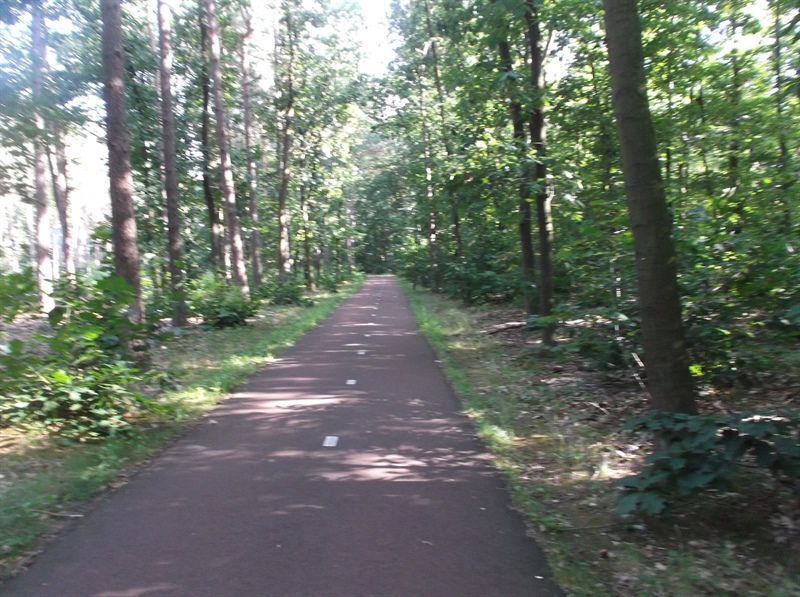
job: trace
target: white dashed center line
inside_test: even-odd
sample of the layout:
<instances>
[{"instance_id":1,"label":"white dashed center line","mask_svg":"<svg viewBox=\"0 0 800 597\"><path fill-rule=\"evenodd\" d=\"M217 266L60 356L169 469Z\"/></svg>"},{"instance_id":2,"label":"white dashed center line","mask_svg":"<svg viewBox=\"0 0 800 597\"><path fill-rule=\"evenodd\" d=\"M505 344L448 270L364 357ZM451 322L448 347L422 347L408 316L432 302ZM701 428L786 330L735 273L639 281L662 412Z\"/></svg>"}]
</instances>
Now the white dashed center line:
<instances>
[{"instance_id":1,"label":"white dashed center line","mask_svg":"<svg viewBox=\"0 0 800 597\"><path fill-rule=\"evenodd\" d=\"M351 379L346 381L346 385L356 385L357 381L353 379Z\"/></svg>"},{"instance_id":2,"label":"white dashed center line","mask_svg":"<svg viewBox=\"0 0 800 597\"><path fill-rule=\"evenodd\" d=\"M323 447L336 447L338 443L339 437L337 436L326 436L324 439L323 443Z\"/></svg>"}]
</instances>

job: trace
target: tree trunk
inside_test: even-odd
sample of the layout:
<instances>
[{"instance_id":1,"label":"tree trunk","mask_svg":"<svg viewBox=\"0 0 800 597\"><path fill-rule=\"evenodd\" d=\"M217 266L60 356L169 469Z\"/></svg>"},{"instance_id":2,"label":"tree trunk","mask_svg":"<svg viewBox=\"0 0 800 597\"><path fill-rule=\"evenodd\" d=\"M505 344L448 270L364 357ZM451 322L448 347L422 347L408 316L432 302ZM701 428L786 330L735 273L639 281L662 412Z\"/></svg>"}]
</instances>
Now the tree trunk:
<instances>
[{"instance_id":1,"label":"tree trunk","mask_svg":"<svg viewBox=\"0 0 800 597\"><path fill-rule=\"evenodd\" d=\"M263 284L263 266L261 252L261 238L259 226L259 217L257 187L257 173L256 160L252 140L252 111L250 89L250 68L248 58L249 45L253 32L250 13L243 7L242 12L246 31L242 41L240 60L240 67L242 78L242 86L244 121L244 136L247 165L247 178L249 197L249 206L252 229L251 234L251 243L253 283L257 288Z\"/></svg>"},{"instance_id":2,"label":"tree trunk","mask_svg":"<svg viewBox=\"0 0 800 597\"><path fill-rule=\"evenodd\" d=\"M450 135L445 105L443 86L441 81L438 52L438 48L434 34L429 0L423 0L425 12L426 25L432 60L434 81L437 92L437 101L441 122L441 135L448 157L453 157L455 153ZM448 196L450 205L451 219L453 227L453 234L456 247L454 256L457 261L463 256L463 244L460 217L457 201L457 195L449 193Z\"/></svg>"},{"instance_id":3,"label":"tree trunk","mask_svg":"<svg viewBox=\"0 0 800 597\"><path fill-rule=\"evenodd\" d=\"M303 271L305 283L308 290L315 291L315 285L312 273L311 238L309 209L306 195L307 189L304 184L300 191L300 205L303 227Z\"/></svg>"},{"instance_id":4,"label":"tree trunk","mask_svg":"<svg viewBox=\"0 0 800 597\"><path fill-rule=\"evenodd\" d=\"M241 236L239 226L231 160L228 145L226 129L226 119L222 89L222 77L220 61L221 48L215 9L215 0L206 0L206 15L207 19L210 63L218 148L220 164L220 183L223 199L228 240L230 244L231 262L234 283L241 288L245 296L249 296L249 290Z\"/></svg>"},{"instance_id":5,"label":"tree trunk","mask_svg":"<svg viewBox=\"0 0 800 597\"><path fill-rule=\"evenodd\" d=\"M285 280L291 272L291 254L289 228L289 215L287 206L289 185L291 177L290 157L293 140L294 97L295 75L295 35L292 14L287 5L283 20L286 28L286 41L288 48L288 57L286 77L285 104L283 111L283 122L278 176L280 181L278 197L278 253L277 257L278 275L281 280Z\"/></svg>"},{"instance_id":6,"label":"tree trunk","mask_svg":"<svg viewBox=\"0 0 800 597\"><path fill-rule=\"evenodd\" d=\"M554 300L554 289L552 257L554 228L551 210L551 200L546 179L547 170L545 162L546 150L546 125L543 106L544 102L543 98L544 94L543 57L540 45L541 33L538 13L534 0L526 0L526 9L525 18L527 27L526 34L530 57L530 80L534 104L529 124L531 144L536 156L536 162L534 175L536 187L537 222L539 242L539 316L548 317L552 315ZM554 346L555 323L550 323L543 327L543 343L547 346Z\"/></svg>"},{"instance_id":7,"label":"tree trunk","mask_svg":"<svg viewBox=\"0 0 800 597\"><path fill-rule=\"evenodd\" d=\"M420 95L420 102L419 106L422 129L422 135L426 188L426 206L428 213L427 231L429 260L429 286L434 293L439 291L439 280L437 246L437 216L434 202L435 198L432 173L432 155L426 103L426 91L423 77L425 66L420 64L418 75L418 80Z\"/></svg>"},{"instance_id":8,"label":"tree trunk","mask_svg":"<svg viewBox=\"0 0 800 597\"><path fill-rule=\"evenodd\" d=\"M526 314L532 316L535 312L535 307L533 294L535 266L532 237L532 212L529 198L530 182L530 175L527 160L528 147L520 102L512 94L509 100L509 107L513 130L513 136L519 162L519 214L518 233L520 242L522 290ZM498 45L502 71L509 73L513 71L513 64L511 56L510 46L506 40L501 40Z\"/></svg>"},{"instance_id":9,"label":"tree trunk","mask_svg":"<svg viewBox=\"0 0 800 597\"><path fill-rule=\"evenodd\" d=\"M202 158L202 171L203 191L211 236L211 249L210 256L213 267L217 270L223 269L223 232L215 199L212 182L211 165L210 118L210 79L207 66L204 62L201 67L200 82L202 93L201 137L200 141ZM208 32L205 18L205 0L199 0L199 24L202 56L208 55Z\"/></svg>"},{"instance_id":10,"label":"tree trunk","mask_svg":"<svg viewBox=\"0 0 800 597\"><path fill-rule=\"evenodd\" d=\"M178 181L174 117L172 104L171 77L173 55L171 41L171 11L164 0L157 0L160 58L161 108L162 140L164 168L164 177L166 196L168 267L170 278L171 301L173 306L173 325L177 327L186 326L187 314L183 281L182 248L181 244Z\"/></svg>"},{"instance_id":11,"label":"tree trunk","mask_svg":"<svg viewBox=\"0 0 800 597\"><path fill-rule=\"evenodd\" d=\"M35 127L34 150L34 171L36 216L35 221L37 274L39 305L43 312L50 312L55 306L52 296L53 288L52 280L53 274L50 237L50 221L47 197L46 164L46 140L45 122L40 110L43 102L43 80L47 54L45 35L45 20L41 0L32 3L32 89L34 109L33 118Z\"/></svg>"},{"instance_id":12,"label":"tree trunk","mask_svg":"<svg viewBox=\"0 0 800 597\"><path fill-rule=\"evenodd\" d=\"M134 296L130 317L133 322L141 322L144 312L141 292L136 225L133 206L133 185L131 169L129 136L126 111L124 54L121 18L121 0L101 0L103 73L104 77L104 96L106 107L106 133L109 156L109 170L115 273L126 281L131 288Z\"/></svg>"},{"instance_id":13,"label":"tree trunk","mask_svg":"<svg viewBox=\"0 0 800 597\"><path fill-rule=\"evenodd\" d=\"M626 194L634 240L642 337L650 397L653 408L661 411L691 413L697 412L684 337L676 268L676 251L671 232L671 220L666 201L658 160L656 139L648 103L639 17L635 0L604 0L606 28L612 90L612 101L619 137Z\"/></svg>"},{"instance_id":14,"label":"tree trunk","mask_svg":"<svg viewBox=\"0 0 800 597\"><path fill-rule=\"evenodd\" d=\"M65 272L71 285L75 281L76 267L73 245L72 228L69 215L70 207L69 187L67 173L67 157L61 129L57 122L51 122L51 132L53 145L55 149L55 164L53 160L52 152L48 151L49 164L55 202L62 231L62 252Z\"/></svg>"}]
</instances>

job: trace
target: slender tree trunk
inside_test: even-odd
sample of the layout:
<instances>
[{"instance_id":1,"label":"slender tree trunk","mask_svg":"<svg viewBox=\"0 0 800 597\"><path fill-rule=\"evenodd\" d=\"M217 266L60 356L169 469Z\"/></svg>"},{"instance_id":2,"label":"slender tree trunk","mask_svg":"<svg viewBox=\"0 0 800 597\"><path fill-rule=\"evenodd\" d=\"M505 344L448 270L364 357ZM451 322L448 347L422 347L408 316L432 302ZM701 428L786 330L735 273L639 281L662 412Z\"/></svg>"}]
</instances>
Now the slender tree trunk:
<instances>
[{"instance_id":1,"label":"slender tree trunk","mask_svg":"<svg viewBox=\"0 0 800 597\"><path fill-rule=\"evenodd\" d=\"M200 141L202 158L202 170L203 192L211 235L211 249L210 256L213 266L220 271L224 267L223 254L223 232L216 203L212 180L210 126L210 79L207 64L203 63L201 67L200 82L202 93L201 137ZM206 24L205 7L205 0L199 0L199 24L202 56L206 56L208 51L208 32Z\"/></svg>"},{"instance_id":2,"label":"slender tree trunk","mask_svg":"<svg viewBox=\"0 0 800 597\"><path fill-rule=\"evenodd\" d=\"M104 97L106 105L106 132L109 155L109 171L115 270L130 286L135 297L130 318L135 322L141 322L144 312L141 292L136 225L133 206L133 183L131 170L129 137L126 111L124 54L122 33L121 0L101 0L101 12L103 25L102 44L104 83Z\"/></svg>"},{"instance_id":3,"label":"slender tree trunk","mask_svg":"<svg viewBox=\"0 0 800 597\"><path fill-rule=\"evenodd\" d=\"M170 279L170 289L173 308L173 325L177 327L186 326L187 314L183 281L182 248L180 229L179 197L174 117L172 101L171 80L172 63L171 20L171 11L164 0L157 0L160 58L161 115L165 189L166 193L168 268Z\"/></svg>"},{"instance_id":4,"label":"slender tree trunk","mask_svg":"<svg viewBox=\"0 0 800 597\"><path fill-rule=\"evenodd\" d=\"M243 99L245 148L247 163L247 180L248 184L250 217L252 226L251 237L253 284L258 288L263 284L263 270L261 240L259 217L257 186L257 173L256 158L252 140L252 112L250 88L250 67L248 57L249 45L253 32L250 13L246 10L242 10L246 31L242 41L240 64L242 79L242 91Z\"/></svg>"},{"instance_id":5,"label":"slender tree trunk","mask_svg":"<svg viewBox=\"0 0 800 597\"><path fill-rule=\"evenodd\" d=\"M780 192L780 199L783 204L782 215L780 225L783 233L790 233L792 228L792 213L789 189L795 182L795 178L789 174L789 154L787 137L784 122L784 97L782 55L782 0L777 0L773 2L775 14L773 59L774 63L775 89L775 100L776 116L778 124L778 147L779 151L778 162L779 181L777 187Z\"/></svg>"},{"instance_id":6,"label":"slender tree trunk","mask_svg":"<svg viewBox=\"0 0 800 597\"><path fill-rule=\"evenodd\" d=\"M430 4L429 0L423 0L426 21L426 25L432 60L434 81L437 92L437 102L441 123L441 134L448 157L453 157L455 153L450 134L445 106L445 98L440 73L438 47L434 33L432 22ZM454 258L459 261L463 254L463 244L460 217L456 194L448 193L453 230L453 234L456 247Z\"/></svg>"},{"instance_id":7,"label":"slender tree trunk","mask_svg":"<svg viewBox=\"0 0 800 597\"><path fill-rule=\"evenodd\" d=\"M315 285L312 273L311 238L309 208L306 194L308 189L303 185L300 191L300 205L303 227L302 233L303 235L303 271L305 283L308 290L315 291Z\"/></svg>"},{"instance_id":8,"label":"slender tree trunk","mask_svg":"<svg viewBox=\"0 0 800 597\"><path fill-rule=\"evenodd\" d=\"M51 122L51 132L53 144L55 151L55 164L53 159L52 152L48 151L48 156L54 196L62 232L62 250L65 272L71 285L75 279L76 269L71 222L69 214L70 208L69 186L67 172L67 161L66 150L61 129L57 122Z\"/></svg>"},{"instance_id":9,"label":"slender tree trunk","mask_svg":"<svg viewBox=\"0 0 800 597\"><path fill-rule=\"evenodd\" d=\"M47 197L46 164L46 146L47 142L44 117L42 116L41 107L44 101L43 94L44 84L43 80L47 56L45 25L45 19L41 0L36 0L32 7L32 88L34 108L33 117L35 127L34 150L34 171L36 215L35 219L37 276L38 286L39 306L43 312L48 312L54 308L55 304L52 297L53 287L52 281L53 273L50 236L50 221Z\"/></svg>"},{"instance_id":10,"label":"slender tree trunk","mask_svg":"<svg viewBox=\"0 0 800 597\"><path fill-rule=\"evenodd\" d=\"M420 95L420 102L419 107L422 126L422 134L426 187L426 206L428 214L427 230L429 259L429 283L432 291L439 292L439 281L437 241L437 216L434 202L435 198L432 173L432 156L430 134L426 103L427 94L423 78L425 69L424 65L420 65L418 79Z\"/></svg>"},{"instance_id":11,"label":"slender tree trunk","mask_svg":"<svg viewBox=\"0 0 800 597\"><path fill-rule=\"evenodd\" d=\"M656 140L647 97L640 24L636 0L604 0L606 29L612 88L612 100L619 138L628 206L634 240L642 337L651 403L654 408L661 411L691 413L697 412L681 316L681 305L677 282L675 245L671 233L671 223L659 167Z\"/></svg>"},{"instance_id":12,"label":"slender tree trunk","mask_svg":"<svg viewBox=\"0 0 800 597\"><path fill-rule=\"evenodd\" d=\"M537 223L539 242L539 316L548 317L552 315L554 300L554 287L552 258L554 230L551 208L551 199L546 178L546 123L544 113L544 95L543 56L541 48L541 34L538 11L534 0L526 0L525 18L527 27L526 34L530 57L530 79L534 103L529 124L531 144L536 156L536 162L534 175L536 186ZM556 325L552 323L546 325L543 330L543 342L547 347L555 344L554 336Z\"/></svg>"},{"instance_id":13,"label":"slender tree trunk","mask_svg":"<svg viewBox=\"0 0 800 597\"><path fill-rule=\"evenodd\" d=\"M533 315L536 310L533 293L535 269L532 236L532 214L531 205L529 200L531 183L529 169L526 164L528 149L523 116L520 102L512 96L509 100L509 107L513 130L514 141L520 163L518 170L520 179L518 184L519 192L519 215L518 232L520 245L522 290L526 314ZM498 43L501 68L508 73L513 72L513 63L509 44L505 39Z\"/></svg>"},{"instance_id":14,"label":"slender tree trunk","mask_svg":"<svg viewBox=\"0 0 800 597\"><path fill-rule=\"evenodd\" d=\"M222 89L222 77L220 61L221 48L215 9L215 0L206 0L206 11L208 31L210 63L218 148L220 161L220 187L222 191L228 239L230 244L232 270L234 283L241 288L244 295L249 296L249 291L242 240L239 226L231 159L228 147L226 128L226 119Z\"/></svg>"},{"instance_id":15,"label":"slender tree trunk","mask_svg":"<svg viewBox=\"0 0 800 597\"><path fill-rule=\"evenodd\" d=\"M289 55L286 68L285 95L285 104L282 116L283 122L278 175L280 182L278 197L278 253L277 257L278 275L281 280L285 280L291 272L291 253L289 229L289 215L287 206L289 185L292 173L290 164L292 143L294 134L293 127L295 92L295 37L293 17L287 5L283 20L286 30L286 42Z\"/></svg>"}]
</instances>

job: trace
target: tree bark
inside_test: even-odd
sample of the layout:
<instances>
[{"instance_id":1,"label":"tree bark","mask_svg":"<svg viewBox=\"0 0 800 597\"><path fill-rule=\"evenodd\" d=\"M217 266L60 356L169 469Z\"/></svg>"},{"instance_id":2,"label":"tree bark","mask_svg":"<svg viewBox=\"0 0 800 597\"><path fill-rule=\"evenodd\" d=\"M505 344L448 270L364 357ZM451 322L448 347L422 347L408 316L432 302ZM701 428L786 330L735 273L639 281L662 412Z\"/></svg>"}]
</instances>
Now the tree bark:
<instances>
[{"instance_id":1,"label":"tree bark","mask_svg":"<svg viewBox=\"0 0 800 597\"><path fill-rule=\"evenodd\" d=\"M426 186L426 206L428 213L427 229L429 261L429 286L434 293L439 291L439 275L437 243L437 216L435 206L435 196L434 192L431 142L426 103L426 90L423 78L425 67L421 64L417 74L420 96L419 108L421 123Z\"/></svg>"},{"instance_id":2,"label":"tree bark","mask_svg":"<svg viewBox=\"0 0 800 597\"><path fill-rule=\"evenodd\" d=\"M46 138L45 121L41 111L43 102L44 76L47 50L45 36L45 20L42 2L38 0L33 3L31 31L32 37L32 92L34 108L33 115L35 129L34 146L34 175L36 215L35 219L37 276L39 306L43 312L49 312L56 306L52 296L53 288L52 278L53 274L50 235L50 222L47 196L46 165Z\"/></svg>"},{"instance_id":3,"label":"tree bark","mask_svg":"<svg viewBox=\"0 0 800 597\"><path fill-rule=\"evenodd\" d=\"M539 316L548 317L552 315L554 300L554 287L552 258L554 229L551 208L551 200L546 179L547 170L545 161L546 151L546 124L543 105L544 87L543 64L544 57L540 46L541 34L538 11L534 0L526 0L525 18L527 27L526 34L530 57L530 81L534 102L529 125L531 144L536 157L534 176L537 211L537 223L539 242ZM542 339L546 346L554 346L555 323L544 325Z\"/></svg>"},{"instance_id":4,"label":"tree bark","mask_svg":"<svg viewBox=\"0 0 800 597\"><path fill-rule=\"evenodd\" d=\"M179 209L178 175L177 170L175 131L171 85L172 60L171 23L171 11L164 0L157 0L160 55L161 115L165 189L166 195L168 268L170 279L171 300L173 307L173 325L177 327L185 326L187 322L187 314L183 281L182 248L180 231L181 223Z\"/></svg>"},{"instance_id":5,"label":"tree bark","mask_svg":"<svg viewBox=\"0 0 800 597\"><path fill-rule=\"evenodd\" d=\"M509 108L512 124L514 142L520 163L519 168L519 200L518 204L519 214L518 232L520 245L522 291L526 314L532 316L535 312L535 306L533 294L535 266L532 237L532 211L529 199L530 179L529 169L527 165L528 153L528 147L521 104L513 95L509 99ZM498 45L501 67L504 72L509 73L513 72L513 64L510 47L507 40L501 40Z\"/></svg>"},{"instance_id":6,"label":"tree bark","mask_svg":"<svg viewBox=\"0 0 800 597\"><path fill-rule=\"evenodd\" d=\"M227 234L230 245L232 271L234 283L241 288L245 296L249 296L249 290L242 242L238 219L235 190L226 130L226 119L222 89L222 76L220 63L221 47L215 9L215 0L206 0L206 12L208 31L210 63L218 148L220 161L220 183L225 211Z\"/></svg>"},{"instance_id":7,"label":"tree bark","mask_svg":"<svg viewBox=\"0 0 800 597\"><path fill-rule=\"evenodd\" d=\"M127 282L133 293L134 298L130 315L131 321L140 322L144 312L141 291L136 225L133 206L133 185L131 169L129 136L126 111L124 54L121 18L121 0L101 0L103 73L104 77L104 96L106 107L106 133L109 156L109 173L115 272Z\"/></svg>"},{"instance_id":8,"label":"tree bark","mask_svg":"<svg viewBox=\"0 0 800 597\"><path fill-rule=\"evenodd\" d=\"M619 138L627 200L634 240L642 337L651 403L654 409L670 412L697 413L684 336L677 279L675 245L672 236L672 226L659 167L656 140L647 97L640 23L636 0L604 0L606 29L612 89L612 101Z\"/></svg>"},{"instance_id":9,"label":"tree bark","mask_svg":"<svg viewBox=\"0 0 800 597\"><path fill-rule=\"evenodd\" d=\"M283 122L278 176L280 181L278 196L278 248L277 263L279 279L285 280L291 272L291 253L289 229L289 215L287 206L289 185L292 173L290 163L294 131L293 131L295 80L295 34L292 14L290 9L287 5L283 19L286 30L286 41L289 54L287 64L286 78L285 103L282 116Z\"/></svg>"},{"instance_id":10,"label":"tree bark","mask_svg":"<svg viewBox=\"0 0 800 597\"><path fill-rule=\"evenodd\" d=\"M434 81L437 92L437 101L441 122L441 135L448 157L454 156L455 152L450 134L445 106L444 92L440 73L438 47L434 33L429 0L423 0L425 12L426 25L432 60ZM463 256L463 243L461 231L461 224L457 201L457 195L448 193L453 230L453 234L456 247L454 256L457 261Z\"/></svg>"},{"instance_id":11,"label":"tree bark","mask_svg":"<svg viewBox=\"0 0 800 597\"><path fill-rule=\"evenodd\" d=\"M249 206L252 229L251 234L251 243L253 284L258 288L263 284L263 270L261 240L259 217L257 186L257 168L252 139L252 112L250 88L250 69L248 57L249 45L253 32L250 13L246 9L242 9L243 18L246 30L242 42L240 60L240 66L242 78L242 86L244 121L244 136L247 165L247 178L249 197Z\"/></svg>"},{"instance_id":12,"label":"tree bark","mask_svg":"<svg viewBox=\"0 0 800 597\"><path fill-rule=\"evenodd\" d=\"M212 181L211 166L210 115L210 78L207 65L203 63L201 68L200 81L202 92L202 109L200 146L202 157L202 171L203 191L211 236L211 249L210 256L213 267L218 270L223 269L223 232L216 203ZM205 7L205 0L199 0L199 24L202 56L208 55L208 32L206 24Z\"/></svg>"},{"instance_id":13,"label":"tree bark","mask_svg":"<svg viewBox=\"0 0 800 597\"><path fill-rule=\"evenodd\" d=\"M76 268L73 244L72 229L69 212L70 208L69 186L67 172L67 161L66 151L61 129L57 122L53 121L50 125L53 145L55 149L55 163L51 151L48 151L48 156L54 197L62 231L62 252L65 272L71 285L75 281Z\"/></svg>"}]
</instances>

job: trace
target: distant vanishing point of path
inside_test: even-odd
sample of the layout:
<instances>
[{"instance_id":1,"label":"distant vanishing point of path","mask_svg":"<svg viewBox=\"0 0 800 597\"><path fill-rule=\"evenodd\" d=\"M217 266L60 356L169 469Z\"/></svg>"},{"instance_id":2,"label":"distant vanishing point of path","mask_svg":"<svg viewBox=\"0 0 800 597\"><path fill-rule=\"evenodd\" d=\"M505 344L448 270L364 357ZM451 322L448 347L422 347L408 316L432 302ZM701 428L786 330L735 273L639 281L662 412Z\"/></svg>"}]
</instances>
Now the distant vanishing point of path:
<instances>
[{"instance_id":1,"label":"distant vanishing point of path","mask_svg":"<svg viewBox=\"0 0 800 597\"><path fill-rule=\"evenodd\" d=\"M362 289L272 365L255 375L197 426L119 490L102 499L88 515L62 533L26 572L0 587L0 596L70 597L245 596L332 597L381 596L414 597L533 597L563 594L551 579L543 556L510 503L504 483L490 463L424 338L395 279L372 276Z\"/></svg>"}]
</instances>

